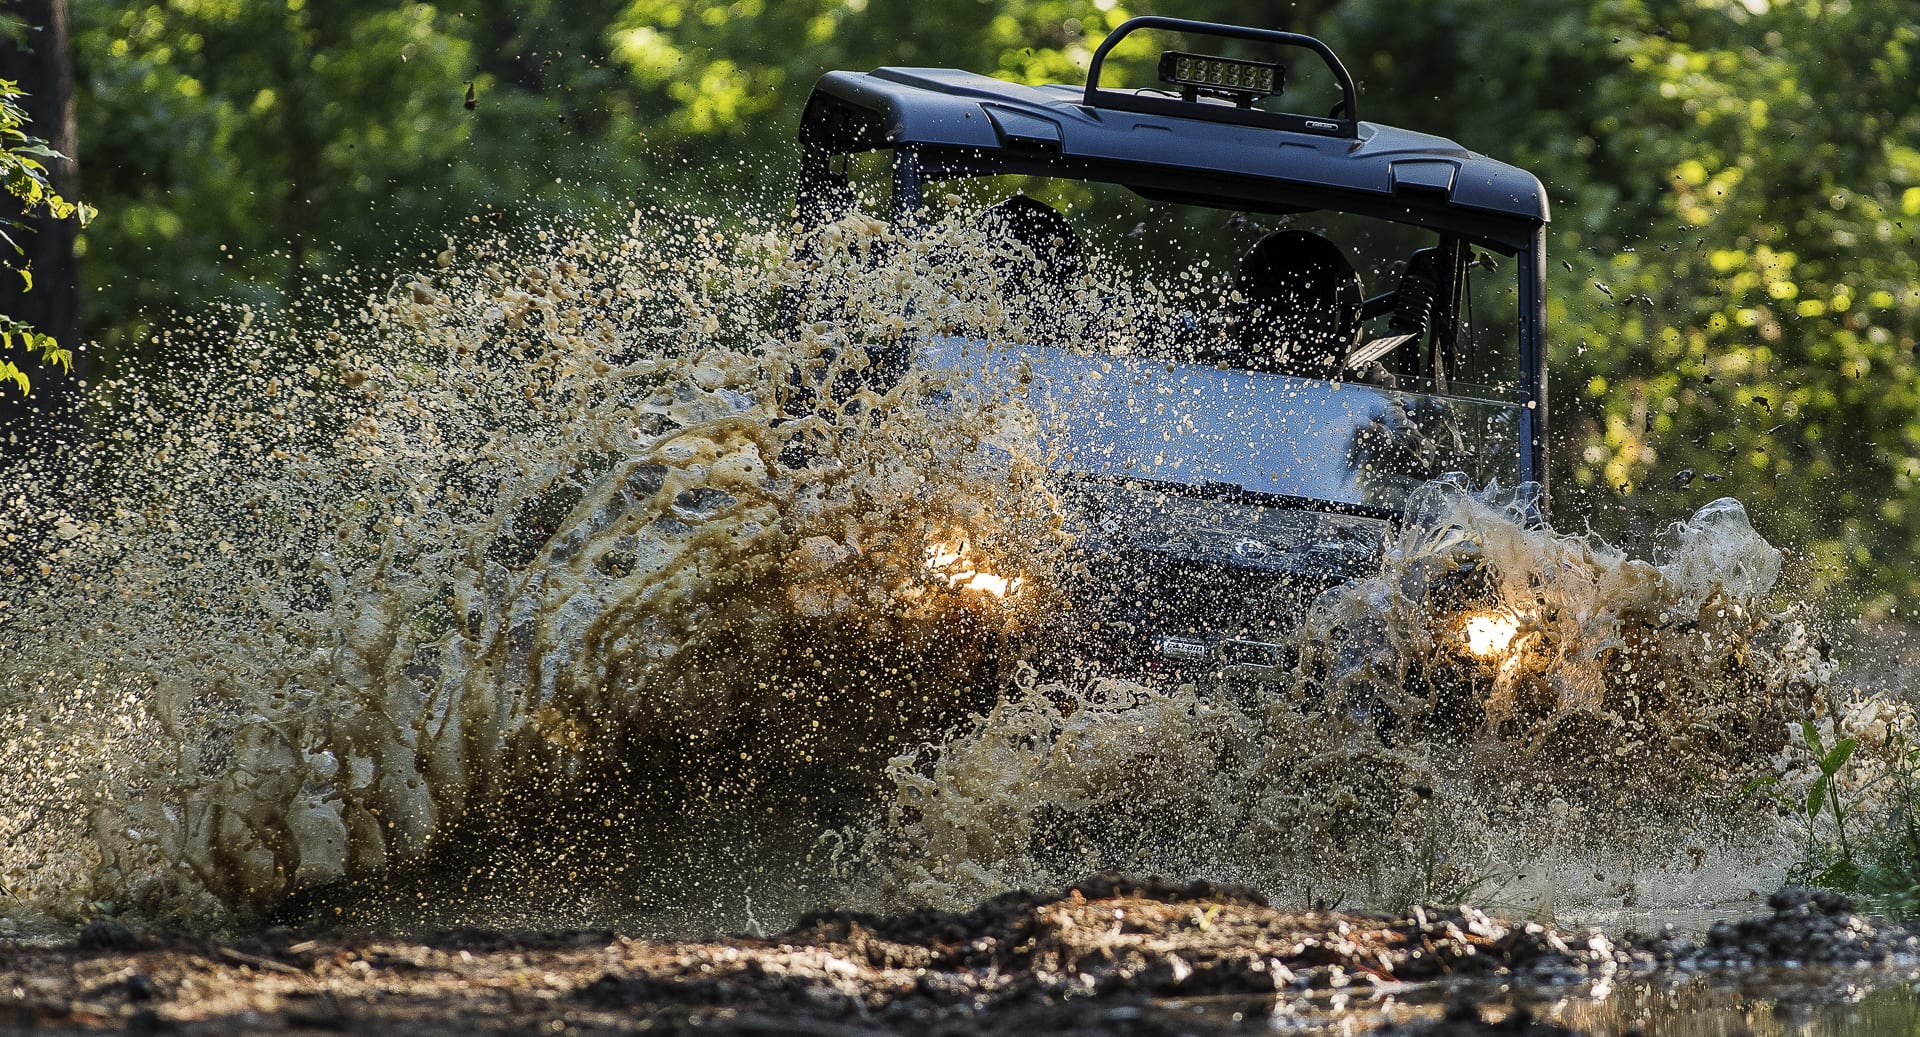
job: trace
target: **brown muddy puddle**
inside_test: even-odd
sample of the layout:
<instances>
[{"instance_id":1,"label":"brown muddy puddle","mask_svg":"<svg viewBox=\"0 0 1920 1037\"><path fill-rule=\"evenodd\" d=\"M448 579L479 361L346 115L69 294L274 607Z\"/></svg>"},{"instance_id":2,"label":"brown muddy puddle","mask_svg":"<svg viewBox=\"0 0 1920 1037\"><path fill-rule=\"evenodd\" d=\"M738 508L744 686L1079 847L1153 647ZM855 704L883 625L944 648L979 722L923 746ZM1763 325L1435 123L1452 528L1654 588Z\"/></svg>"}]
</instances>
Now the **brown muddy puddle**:
<instances>
[{"instance_id":1,"label":"brown muddy puddle","mask_svg":"<svg viewBox=\"0 0 1920 1037\"><path fill-rule=\"evenodd\" d=\"M1167 1001L1155 1009L1168 1013L1170 1029L1196 1033L1282 1033L1306 1035L1380 1033L1563 1033L1657 1037L1883 1037L1920 1031L1920 985L1911 969L1768 969L1740 974L1671 977L1612 984L1581 984L1572 989L1440 984L1379 993L1360 1000L1336 995L1295 1000L1217 998Z\"/></svg>"},{"instance_id":2,"label":"brown muddy puddle","mask_svg":"<svg viewBox=\"0 0 1920 1037\"><path fill-rule=\"evenodd\" d=\"M601 930L535 934L452 929L399 937L271 930L226 940L93 924L70 942L0 946L0 1026L10 1031L222 1034L279 1031L426 1033L698 1032L728 1034L823 1033L1405 1034L1816 1035L1912 1033L1920 1018L1914 936L1858 917L1842 899L1783 892L1770 900L1771 914L1717 926L1702 936L1580 933L1494 919L1470 908L1414 908L1404 916L1273 909L1249 890L1095 875L1056 895L1005 894L962 913L924 910L892 916L820 912L779 936L649 942Z\"/></svg>"}]
</instances>

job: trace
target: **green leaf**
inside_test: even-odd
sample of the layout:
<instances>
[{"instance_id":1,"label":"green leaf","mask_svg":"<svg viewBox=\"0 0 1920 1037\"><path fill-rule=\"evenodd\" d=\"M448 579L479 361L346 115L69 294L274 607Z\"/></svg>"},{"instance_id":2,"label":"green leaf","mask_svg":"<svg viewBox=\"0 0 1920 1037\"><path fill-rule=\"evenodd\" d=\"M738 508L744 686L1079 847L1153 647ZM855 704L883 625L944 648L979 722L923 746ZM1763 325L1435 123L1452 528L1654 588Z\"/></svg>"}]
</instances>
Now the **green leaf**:
<instances>
[{"instance_id":1,"label":"green leaf","mask_svg":"<svg viewBox=\"0 0 1920 1037\"><path fill-rule=\"evenodd\" d=\"M1830 777L1836 774L1847 762L1857 747L1858 742L1857 738L1847 737L1837 743L1820 761L1820 767L1824 775Z\"/></svg>"},{"instance_id":2,"label":"green leaf","mask_svg":"<svg viewBox=\"0 0 1920 1037\"><path fill-rule=\"evenodd\" d=\"M1801 732L1807 746L1816 758L1825 757L1826 751L1816 726L1809 720L1803 720L1800 725Z\"/></svg>"},{"instance_id":3,"label":"green leaf","mask_svg":"<svg viewBox=\"0 0 1920 1037\"><path fill-rule=\"evenodd\" d=\"M1845 891L1854 891L1859 889L1863 877L1861 870L1851 859L1842 857L1814 876L1814 885Z\"/></svg>"},{"instance_id":4,"label":"green leaf","mask_svg":"<svg viewBox=\"0 0 1920 1037\"><path fill-rule=\"evenodd\" d=\"M1813 783L1808 792L1805 808L1805 815L1810 822L1817 819L1825 802L1829 780L1828 776L1824 775Z\"/></svg>"}]
</instances>

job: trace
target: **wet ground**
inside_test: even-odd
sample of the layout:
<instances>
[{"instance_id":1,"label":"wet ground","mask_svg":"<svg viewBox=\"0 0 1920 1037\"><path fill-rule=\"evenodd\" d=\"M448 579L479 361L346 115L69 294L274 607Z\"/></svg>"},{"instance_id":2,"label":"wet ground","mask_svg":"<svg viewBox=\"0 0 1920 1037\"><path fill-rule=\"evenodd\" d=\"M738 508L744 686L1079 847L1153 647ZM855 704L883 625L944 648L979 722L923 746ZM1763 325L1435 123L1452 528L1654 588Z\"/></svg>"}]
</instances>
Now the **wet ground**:
<instances>
[{"instance_id":1,"label":"wet ground","mask_svg":"<svg viewBox=\"0 0 1920 1037\"><path fill-rule=\"evenodd\" d=\"M1819 1035L1913 1033L1920 1025L1912 933L1871 923L1841 897L1783 890L1763 916L1713 926L1702 935L1571 932L1497 920L1468 908L1414 908L1406 917L1278 910L1248 892L1205 884L1175 885L1099 876L1052 895L1011 894L963 914L924 912L888 918L834 912L808 917L784 935L670 942L633 940L611 932L521 933L457 930L398 937L272 930L234 940L138 931L98 921L67 941L0 945L0 1031L225 1034L271 1031L532 1033L649 1031L736 1034L1235 1033Z\"/></svg>"}]
</instances>

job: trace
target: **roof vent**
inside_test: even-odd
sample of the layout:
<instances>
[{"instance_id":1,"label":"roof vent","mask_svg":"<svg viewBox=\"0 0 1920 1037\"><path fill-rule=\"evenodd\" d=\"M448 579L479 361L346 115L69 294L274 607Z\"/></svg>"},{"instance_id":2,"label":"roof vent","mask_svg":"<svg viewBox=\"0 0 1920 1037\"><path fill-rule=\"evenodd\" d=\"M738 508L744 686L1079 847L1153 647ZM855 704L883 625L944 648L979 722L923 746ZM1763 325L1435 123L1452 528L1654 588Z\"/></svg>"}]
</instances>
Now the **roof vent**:
<instances>
[{"instance_id":1,"label":"roof vent","mask_svg":"<svg viewBox=\"0 0 1920 1037\"><path fill-rule=\"evenodd\" d=\"M1060 125L1048 119L997 105L982 104L998 135L1004 148L1023 148L1058 153L1061 147L1062 133Z\"/></svg>"},{"instance_id":2,"label":"roof vent","mask_svg":"<svg viewBox=\"0 0 1920 1037\"><path fill-rule=\"evenodd\" d=\"M1391 172L1394 192L1421 191L1444 195L1451 195L1458 166L1453 162L1430 160L1411 160L1391 163Z\"/></svg>"}]
</instances>

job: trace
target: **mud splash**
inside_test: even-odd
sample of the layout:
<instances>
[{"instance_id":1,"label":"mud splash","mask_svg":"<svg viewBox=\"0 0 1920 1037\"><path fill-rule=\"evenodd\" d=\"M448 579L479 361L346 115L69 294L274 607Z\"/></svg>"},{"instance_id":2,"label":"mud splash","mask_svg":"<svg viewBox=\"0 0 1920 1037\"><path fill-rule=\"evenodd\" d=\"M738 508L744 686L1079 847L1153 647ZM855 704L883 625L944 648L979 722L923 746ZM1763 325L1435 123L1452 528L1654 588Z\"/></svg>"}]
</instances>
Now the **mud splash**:
<instances>
[{"instance_id":1,"label":"mud splash","mask_svg":"<svg viewBox=\"0 0 1920 1037\"><path fill-rule=\"evenodd\" d=\"M68 918L105 910L203 925L250 923L277 909L300 921L378 889L397 925L441 909L440 921L712 929L787 917L820 903L949 907L1111 868L1244 883L1286 899L1409 902L1517 889L1549 911L1555 898L1630 899L1647 886L1634 868L1698 872L1706 857L1775 868L1777 821L1733 791L1787 749L1788 723L1814 711L1831 669L1800 627L1768 607L1780 560L1730 501L1675 526L1653 563L1533 523L1521 508L1446 485L1432 487L1378 576L1323 597L1306 626L1297 669L1256 681L1174 683L1135 673L1043 678L1029 655L1060 608L1051 577L1073 539L1022 399L947 392L953 373L887 370L884 346L958 334L1000 345L1044 335L1124 351L1129 323L1164 319L1165 295L1094 260L1056 299L1031 296L1033 252L961 221L900 231L856 215L809 235L644 212L624 231L452 244L432 268L336 313L316 304L177 331L167 369L103 387L117 414L85 509L31 492L7 505L20 547L0 591L9 640L0 650L0 786L7 800L0 914ZM1459 593L1512 626L1514 648L1495 666L1462 655ZM10 473L16 487L45 485L70 459L30 456Z\"/></svg>"},{"instance_id":2,"label":"mud splash","mask_svg":"<svg viewBox=\"0 0 1920 1037\"><path fill-rule=\"evenodd\" d=\"M952 908L1010 889L1054 889L1091 870L1112 869L1241 883L1295 901L1386 905L1483 899L1550 916L1558 904L1633 903L1672 893L1681 904L1716 883L1777 884L1783 867L1771 808L1741 796L1742 783L1771 769L1833 670L1802 626L1767 609L1781 554L1756 535L1738 503L1723 499L1669 530L1655 565L1587 537L1560 534L1531 520L1525 508L1444 483L1429 486L1378 576L1324 594L1305 628L1302 664L1287 674L1219 689L1143 684L1111 675L1078 685L1031 683L1001 701L969 733L894 760L895 801L883 823L859 837L846 866L887 905L933 903ZM1461 575L1477 614L1509 616L1515 631L1509 652L1489 663L1462 652Z\"/></svg>"},{"instance_id":3,"label":"mud splash","mask_svg":"<svg viewBox=\"0 0 1920 1037\"><path fill-rule=\"evenodd\" d=\"M579 869L578 829L678 825L681 813L751 800L766 786L811 788L799 801L857 798L861 759L879 760L939 721L991 701L999 644L1042 595L1004 601L969 591L926 564L929 543L957 541L1041 573L1060 526L1035 464L991 445L1002 415L927 408L924 376L849 395L792 396L795 382L858 379L866 354L846 344L944 332L958 314L992 326L994 310L921 272L931 246L889 250L886 228L856 218L828 228L801 265L777 238L654 214L622 234L541 244L488 241L346 314L302 313L199 329L161 377L108 387L130 422L107 445L106 499L86 515L50 514L57 549L29 561L8 594L8 628L45 632L7 646L5 788L34 809L9 840L10 895L29 900L92 893L125 909L188 918L243 916L303 888L389 871L503 829L517 831L548 873ZM800 314L798 335L780 334L777 300L801 289L834 323Z\"/></svg>"}]
</instances>

